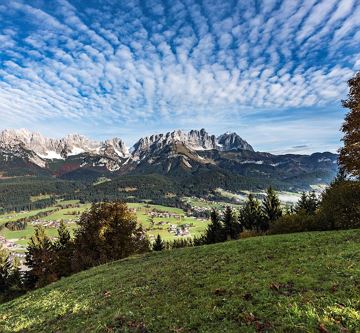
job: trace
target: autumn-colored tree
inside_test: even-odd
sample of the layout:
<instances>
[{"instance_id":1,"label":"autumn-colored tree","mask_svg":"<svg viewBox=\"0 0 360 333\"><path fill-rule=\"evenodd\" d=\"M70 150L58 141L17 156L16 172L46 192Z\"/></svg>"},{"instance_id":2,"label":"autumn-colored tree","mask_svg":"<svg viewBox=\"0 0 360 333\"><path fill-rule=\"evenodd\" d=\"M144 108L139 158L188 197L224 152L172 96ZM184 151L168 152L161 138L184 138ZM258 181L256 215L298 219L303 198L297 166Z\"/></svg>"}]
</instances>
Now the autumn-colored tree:
<instances>
[{"instance_id":1,"label":"autumn-colored tree","mask_svg":"<svg viewBox=\"0 0 360 333\"><path fill-rule=\"evenodd\" d=\"M137 224L137 220L135 214L129 210L125 203L116 201L118 202L108 202L93 204L88 212L83 213L78 223L79 227L75 234L73 263L73 268L78 271L110 261L124 258L132 254L149 251L149 242L142 227Z\"/></svg>"},{"instance_id":2,"label":"autumn-colored tree","mask_svg":"<svg viewBox=\"0 0 360 333\"><path fill-rule=\"evenodd\" d=\"M344 147L340 149L340 153L339 162L341 167L350 174L356 177L360 177L360 71L353 78L348 81L349 89L348 98L343 101L343 106L351 110L345 115L345 120L342 126L342 130L344 133L343 141L344 143Z\"/></svg>"},{"instance_id":3,"label":"autumn-colored tree","mask_svg":"<svg viewBox=\"0 0 360 333\"><path fill-rule=\"evenodd\" d=\"M18 296L23 293L22 277L19 268L19 261L17 258L11 259L9 253L6 249L2 248L0 243L0 302L7 301L13 298Z\"/></svg>"},{"instance_id":4,"label":"autumn-colored tree","mask_svg":"<svg viewBox=\"0 0 360 333\"><path fill-rule=\"evenodd\" d=\"M1 244L0 245L0 291L2 294L8 291L8 278L10 274L10 271L11 267L10 266L9 255L8 251L3 248Z\"/></svg>"}]
</instances>

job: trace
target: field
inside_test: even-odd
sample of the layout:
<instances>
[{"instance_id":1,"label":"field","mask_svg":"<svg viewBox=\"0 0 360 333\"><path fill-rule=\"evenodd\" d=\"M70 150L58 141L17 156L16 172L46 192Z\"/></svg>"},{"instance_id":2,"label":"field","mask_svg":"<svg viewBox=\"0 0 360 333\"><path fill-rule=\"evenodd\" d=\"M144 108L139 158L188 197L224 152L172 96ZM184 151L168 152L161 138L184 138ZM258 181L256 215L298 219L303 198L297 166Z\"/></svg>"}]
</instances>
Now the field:
<instances>
[{"instance_id":1,"label":"field","mask_svg":"<svg viewBox=\"0 0 360 333\"><path fill-rule=\"evenodd\" d=\"M0 331L5 333L16 332L172 332L190 333L201 332L341 332L360 332L360 229L348 231L318 232L258 237L212 245L147 254L100 266L61 280L42 289L38 289L8 303L0 305Z\"/></svg>"},{"instance_id":2,"label":"field","mask_svg":"<svg viewBox=\"0 0 360 333\"><path fill-rule=\"evenodd\" d=\"M144 203L128 203L129 208L136 210L138 222L142 224L144 228L150 229L147 232L151 240L159 234L165 240L172 240L179 237L184 237L188 235L176 236L168 231L169 225L189 225L189 232L188 237L198 236L204 232L207 226L207 221L185 216L184 211L180 209L156 205L151 205ZM80 216L80 214L90 208L91 204L81 204L77 201L60 201L57 205L50 207L44 209L18 213L8 213L0 216L0 224L17 220L21 218L33 216L41 212L47 212L59 208L59 205L64 206L70 204L76 204L80 207L70 208L62 208L46 216L39 218L42 223L55 222L62 220L67 223L72 232L77 227L75 222ZM6 228L0 229L0 235L16 244L16 252L23 252L30 238L34 233L35 226L29 221L25 230L11 231ZM170 213L170 217L153 217L154 226L150 226L149 213L153 210ZM46 234L51 237L56 237L57 234L56 227L46 227Z\"/></svg>"},{"instance_id":3,"label":"field","mask_svg":"<svg viewBox=\"0 0 360 333\"><path fill-rule=\"evenodd\" d=\"M213 209L213 208L222 210L223 209L227 206L231 206L235 209L239 209L241 206L240 204L230 203L222 201L212 201L201 198L193 197L183 197L184 202L189 204L194 208Z\"/></svg>"}]
</instances>

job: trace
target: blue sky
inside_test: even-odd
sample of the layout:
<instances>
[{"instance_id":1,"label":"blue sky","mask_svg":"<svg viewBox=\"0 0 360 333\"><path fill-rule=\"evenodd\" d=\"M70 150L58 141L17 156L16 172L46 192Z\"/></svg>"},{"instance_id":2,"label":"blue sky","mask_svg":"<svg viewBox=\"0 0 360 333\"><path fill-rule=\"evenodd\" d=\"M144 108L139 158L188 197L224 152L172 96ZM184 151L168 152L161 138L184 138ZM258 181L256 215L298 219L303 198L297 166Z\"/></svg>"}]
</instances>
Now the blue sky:
<instances>
[{"instance_id":1,"label":"blue sky","mask_svg":"<svg viewBox=\"0 0 360 333\"><path fill-rule=\"evenodd\" d=\"M341 99L346 97L347 89L346 81L360 68L360 2L356 0L266 0L262 1L200 0L140 0L136 1L100 0L0 0L0 128L27 128L54 137L76 132L98 139L117 136L130 145L141 136L180 128L184 130L206 128L210 133L218 134L234 130L257 149L276 153L291 152L336 151L340 144L341 134L339 130L345 112L341 107Z\"/></svg>"}]
</instances>

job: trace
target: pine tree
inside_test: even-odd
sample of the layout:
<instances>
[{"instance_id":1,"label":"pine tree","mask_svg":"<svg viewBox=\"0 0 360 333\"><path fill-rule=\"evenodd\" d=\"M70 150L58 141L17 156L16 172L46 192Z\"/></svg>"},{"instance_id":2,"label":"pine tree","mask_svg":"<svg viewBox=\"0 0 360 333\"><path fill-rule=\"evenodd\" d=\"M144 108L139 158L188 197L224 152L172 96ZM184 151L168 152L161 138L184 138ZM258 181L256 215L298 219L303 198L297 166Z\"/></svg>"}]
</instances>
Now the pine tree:
<instances>
[{"instance_id":1,"label":"pine tree","mask_svg":"<svg viewBox=\"0 0 360 333\"><path fill-rule=\"evenodd\" d=\"M158 234L156 239L154 243L152 248L154 252L155 251L162 251L165 247L165 245L161 238L162 237Z\"/></svg>"},{"instance_id":2,"label":"pine tree","mask_svg":"<svg viewBox=\"0 0 360 333\"><path fill-rule=\"evenodd\" d=\"M303 192L299 200L296 205L295 210L296 213L299 214L315 215L317 209L319 205L319 201L318 200L315 191L311 191L313 192L307 194L307 193Z\"/></svg>"},{"instance_id":3,"label":"pine tree","mask_svg":"<svg viewBox=\"0 0 360 333\"><path fill-rule=\"evenodd\" d=\"M344 146L340 151L339 163L342 169L352 175L359 178L360 176L360 101L360 72L357 72L355 76L348 81L349 91L347 100L343 101L343 107L350 109L346 116L342 129L344 136L343 138Z\"/></svg>"},{"instance_id":4,"label":"pine tree","mask_svg":"<svg viewBox=\"0 0 360 333\"><path fill-rule=\"evenodd\" d=\"M44 228L40 226L35 229L35 234L31 238L27 249L26 256L26 265L29 269L25 274L25 283L27 288L30 289L34 288L41 287L54 281L58 278L54 270L54 257L53 246L49 238L45 234Z\"/></svg>"},{"instance_id":5,"label":"pine tree","mask_svg":"<svg viewBox=\"0 0 360 333\"><path fill-rule=\"evenodd\" d=\"M71 236L69 231L66 227L64 221L61 221L58 230L58 239L54 242L53 246L53 250L55 254L55 262L54 264L57 277L68 276L72 273L72 269L71 265L73 254L73 241L71 240Z\"/></svg>"},{"instance_id":6,"label":"pine tree","mask_svg":"<svg viewBox=\"0 0 360 333\"><path fill-rule=\"evenodd\" d=\"M220 217L218 213L214 208L211 213L211 222L208 226L205 235L205 243L210 244L221 242L224 242L226 239L226 235Z\"/></svg>"},{"instance_id":7,"label":"pine tree","mask_svg":"<svg viewBox=\"0 0 360 333\"><path fill-rule=\"evenodd\" d=\"M263 223L263 217L260 204L258 200L254 198L254 196L250 193L246 202L244 206L240 209L239 214L239 221L244 228L248 230L254 230L258 232L261 231L261 227Z\"/></svg>"},{"instance_id":8,"label":"pine tree","mask_svg":"<svg viewBox=\"0 0 360 333\"><path fill-rule=\"evenodd\" d=\"M316 213L316 211L319 206L319 201L316 195L315 191L312 191L308 196L307 213L310 215L315 215Z\"/></svg>"},{"instance_id":9,"label":"pine tree","mask_svg":"<svg viewBox=\"0 0 360 333\"><path fill-rule=\"evenodd\" d=\"M281 204L279 199L277 195L274 190L270 187L267 190L266 195L263 200L262 202L263 222L261 227L262 231L264 231L268 230L270 224L280 218L282 214Z\"/></svg>"},{"instance_id":10,"label":"pine tree","mask_svg":"<svg viewBox=\"0 0 360 333\"><path fill-rule=\"evenodd\" d=\"M236 219L230 206L227 206L224 212L223 220L224 230L226 236L226 240L234 239L238 239L240 234L241 231L242 233L242 224Z\"/></svg>"},{"instance_id":11,"label":"pine tree","mask_svg":"<svg viewBox=\"0 0 360 333\"><path fill-rule=\"evenodd\" d=\"M296 213L307 212L308 204L308 197L306 193L307 192L302 192L301 196L297 203L295 207L295 211Z\"/></svg>"}]
</instances>

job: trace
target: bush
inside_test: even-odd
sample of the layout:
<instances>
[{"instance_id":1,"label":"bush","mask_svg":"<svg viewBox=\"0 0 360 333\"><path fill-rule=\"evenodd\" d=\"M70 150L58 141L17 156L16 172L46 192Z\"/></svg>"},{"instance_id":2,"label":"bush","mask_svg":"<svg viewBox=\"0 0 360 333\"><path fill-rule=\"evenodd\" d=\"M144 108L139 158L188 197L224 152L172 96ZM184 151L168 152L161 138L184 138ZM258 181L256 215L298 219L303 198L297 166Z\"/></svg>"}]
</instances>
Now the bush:
<instances>
[{"instance_id":1,"label":"bush","mask_svg":"<svg viewBox=\"0 0 360 333\"><path fill-rule=\"evenodd\" d=\"M345 229L360 228L360 181L336 181L324 192L318 214L318 230L332 230Z\"/></svg>"},{"instance_id":2,"label":"bush","mask_svg":"<svg viewBox=\"0 0 360 333\"><path fill-rule=\"evenodd\" d=\"M171 249L189 247L193 247L194 245L193 240L190 238L182 238L178 239L175 239L172 241L166 243L165 248L169 250Z\"/></svg>"},{"instance_id":3,"label":"bush","mask_svg":"<svg viewBox=\"0 0 360 333\"><path fill-rule=\"evenodd\" d=\"M241 233L240 234L240 239L251 238L251 237L255 237L259 236L264 235L263 233L254 231L255 230L246 230Z\"/></svg>"},{"instance_id":4,"label":"bush","mask_svg":"<svg viewBox=\"0 0 360 333\"><path fill-rule=\"evenodd\" d=\"M294 233L297 232L311 231L318 230L317 222L315 216L304 213L299 213L297 214L293 214L285 215L281 217L270 225L270 231L269 229L270 234Z\"/></svg>"}]
</instances>

